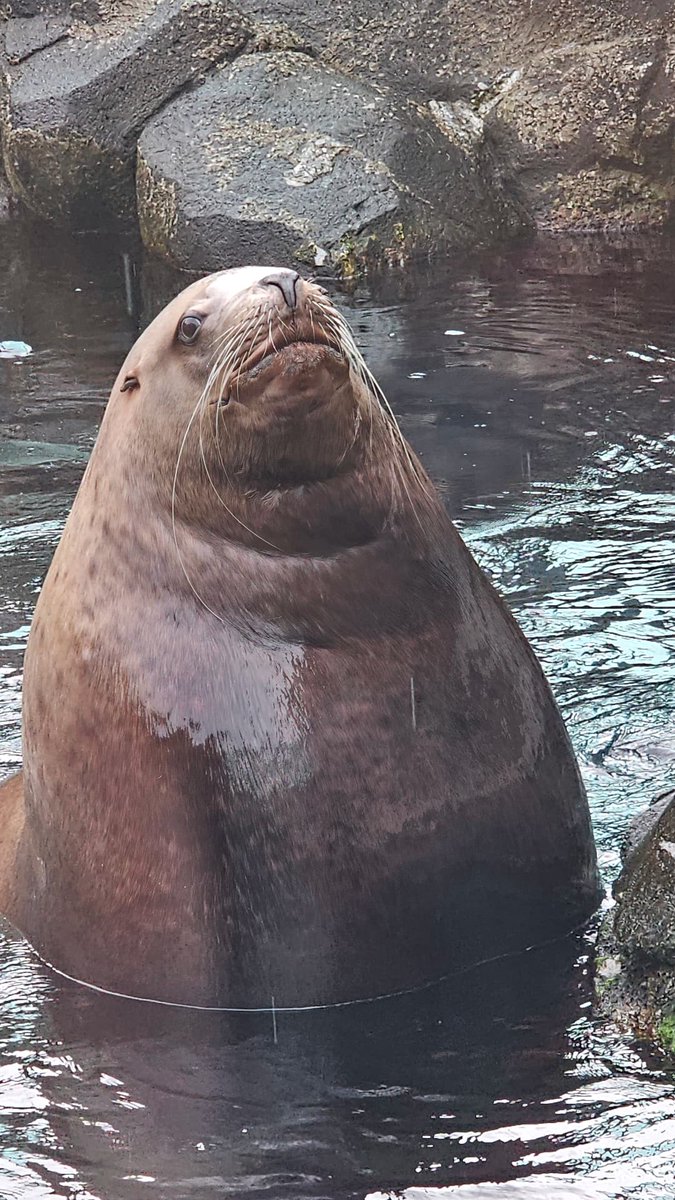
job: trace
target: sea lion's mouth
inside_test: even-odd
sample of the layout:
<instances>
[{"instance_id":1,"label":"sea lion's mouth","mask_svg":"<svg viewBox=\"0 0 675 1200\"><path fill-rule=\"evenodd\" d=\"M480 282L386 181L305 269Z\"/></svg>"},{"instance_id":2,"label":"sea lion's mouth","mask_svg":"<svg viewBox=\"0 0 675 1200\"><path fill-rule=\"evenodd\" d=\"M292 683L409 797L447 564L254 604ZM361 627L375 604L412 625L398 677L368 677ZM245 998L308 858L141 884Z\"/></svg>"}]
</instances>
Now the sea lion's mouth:
<instances>
[{"instance_id":1,"label":"sea lion's mouth","mask_svg":"<svg viewBox=\"0 0 675 1200\"><path fill-rule=\"evenodd\" d=\"M344 357L338 350L324 342L307 342L303 340L289 343L265 354L259 361L245 371L238 374L234 381L236 386L256 379L264 373L266 369L277 364L281 365L285 359L292 357L294 349L300 353L304 350L317 346L321 348L322 357L325 361L331 359L337 364L345 363ZM317 356L313 356L312 366L316 366Z\"/></svg>"},{"instance_id":2,"label":"sea lion's mouth","mask_svg":"<svg viewBox=\"0 0 675 1200\"><path fill-rule=\"evenodd\" d=\"M326 355L340 362L344 361L344 355L339 342L321 329L317 329L309 336L296 335L290 330L277 331L263 340L243 359L233 375L232 384L238 386L247 381L256 378L270 364L286 356L284 352L302 351L302 349L315 346L324 348Z\"/></svg>"}]
</instances>

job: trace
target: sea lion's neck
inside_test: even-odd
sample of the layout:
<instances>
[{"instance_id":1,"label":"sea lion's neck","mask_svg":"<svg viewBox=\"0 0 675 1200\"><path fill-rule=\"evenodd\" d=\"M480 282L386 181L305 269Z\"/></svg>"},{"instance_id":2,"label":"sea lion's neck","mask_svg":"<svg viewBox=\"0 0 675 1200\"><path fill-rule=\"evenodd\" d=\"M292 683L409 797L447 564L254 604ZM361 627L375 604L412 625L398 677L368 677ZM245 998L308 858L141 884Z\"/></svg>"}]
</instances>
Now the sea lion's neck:
<instances>
[{"instance_id":1,"label":"sea lion's neck","mask_svg":"<svg viewBox=\"0 0 675 1200\"><path fill-rule=\"evenodd\" d=\"M147 598L137 611L150 612L148 605L167 595L181 596L181 604L201 610L203 619L213 618L215 636L220 621L271 639L328 644L369 628L374 636L419 625L423 618L415 599L422 581L442 570L447 575L458 538L422 470L415 476L403 457L396 463L389 443L379 455L366 456L352 469L309 485L264 490L231 488L216 492L216 478L189 493L176 489L175 505L158 482L137 471L114 480L117 491L113 495L110 470L99 473L94 457L67 526L64 542L70 548L57 552L55 570L64 556L71 572L77 569L81 612L111 611L110 596L141 592ZM438 563L438 544L445 544L444 562Z\"/></svg>"},{"instance_id":2,"label":"sea lion's neck","mask_svg":"<svg viewBox=\"0 0 675 1200\"><path fill-rule=\"evenodd\" d=\"M222 536L230 543L271 556L298 558L328 559L376 541L391 524L394 499L390 483L375 463L362 462L348 470L337 471L333 476L317 481L303 482L292 486L261 482L251 487L224 490L224 495L209 497L209 511L202 514L201 528L209 535Z\"/></svg>"}]
</instances>

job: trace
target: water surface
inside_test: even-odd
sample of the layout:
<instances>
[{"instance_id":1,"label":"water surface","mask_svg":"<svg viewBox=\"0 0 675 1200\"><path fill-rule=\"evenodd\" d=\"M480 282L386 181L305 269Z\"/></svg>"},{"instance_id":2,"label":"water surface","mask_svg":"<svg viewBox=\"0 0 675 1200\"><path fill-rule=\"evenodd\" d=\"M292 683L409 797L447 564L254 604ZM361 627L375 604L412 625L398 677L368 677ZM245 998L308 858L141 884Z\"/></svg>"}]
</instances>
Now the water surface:
<instances>
[{"instance_id":1,"label":"water surface","mask_svg":"<svg viewBox=\"0 0 675 1200\"><path fill-rule=\"evenodd\" d=\"M268 1017L229 1018L129 1004L76 988L51 975L8 928L0 941L0 1197L36 1200L50 1197L143 1198L269 1197L273 1200L380 1200L403 1190L408 1200L428 1200L454 1185L481 1185L455 1194L458 1200L569 1196L671 1198L675 1193L675 1079L668 1063L651 1058L591 1016L588 962L592 935L463 974L414 997L339 1012L280 1017L275 1035ZM639 245L557 244L478 261L455 260L339 298L363 349L480 563L507 598L545 667L570 729L587 785L605 879L617 873L620 841L632 816L673 783L675 751L675 496L675 247L664 240ZM35 600L96 433L109 388L138 327L176 285L138 259L132 295L126 287L122 250L105 239L63 239L11 224L0 228L0 341L25 341L33 353L0 360L0 768L7 775L20 761L20 665ZM495 1190L491 1184L510 1180L518 1187Z\"/></svg>"}]
</instances>

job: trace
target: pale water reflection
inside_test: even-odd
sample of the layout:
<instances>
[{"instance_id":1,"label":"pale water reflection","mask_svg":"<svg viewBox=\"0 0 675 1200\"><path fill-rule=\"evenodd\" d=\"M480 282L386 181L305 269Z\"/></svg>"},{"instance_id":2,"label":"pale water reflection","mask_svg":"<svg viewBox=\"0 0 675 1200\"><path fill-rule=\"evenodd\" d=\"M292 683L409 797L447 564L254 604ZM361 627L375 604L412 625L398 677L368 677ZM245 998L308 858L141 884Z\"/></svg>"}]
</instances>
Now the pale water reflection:
<instances>
[{"instance_id":1,"label":"pale water reflection","mask_svg":"<svg viewBox=\"0 0 675 1200\"><path fill-rule=\"evenodd\" d=\"M0 941L0 1196L5 1198L269 1197L273 1200L404 1197L408 1200L531 1200L625 1196L669 1200L675 1193L675 1079L667 1063L650 1060L591 1015L587 938L475 970L418 995L350 1011L280 1018L276 1045L268 1019L213 1017L112 1001L59 981L8 928ZM667 242L620 248L591 244L543 249L477 262L456 262L342 298L362 347L475 553L509 601L546 667L570 728L586 779L605 876L616 873L620 843L631 816L672 783L675 754L675 249ZM121 250L95 241L53 241L35 231L7 225L0 230L0 340L31 345L31 355L0 358L0 768L7 774L20 761L20 663L36 596L86 460L112 379L141 321L165 298L161 272L138 269L140 318L127 310Z\"/></svg>"}]
</instances>

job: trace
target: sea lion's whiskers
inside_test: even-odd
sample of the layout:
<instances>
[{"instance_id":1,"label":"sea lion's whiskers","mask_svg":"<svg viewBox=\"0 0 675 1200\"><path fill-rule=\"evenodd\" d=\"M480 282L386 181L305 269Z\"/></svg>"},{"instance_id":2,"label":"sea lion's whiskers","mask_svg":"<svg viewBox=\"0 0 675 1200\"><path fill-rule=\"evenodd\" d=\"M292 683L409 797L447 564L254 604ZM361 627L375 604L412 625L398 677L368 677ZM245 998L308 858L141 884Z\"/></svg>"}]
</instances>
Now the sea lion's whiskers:
<instances>
[{"instance_id":1,"label":"sea lion's whiskers","mask_svg":"<svg viewBox=\"0 0 675 1200\"><path fill-rule=\"evenodd\" d=\"M218 399L222 400L225 386L228 380L228 373L236 360L236 356L245 344L256 318L260 313L260 307L255 312L250 314L245 318L229 329L216 340L216 347L211 359L213 366L204 390L208 395L219 373L222 372L220 395ZM241 335L235 347L235 342L237 334ZM228 361L231 356L232 362Z\"/></svg>"},{"instance_id":2,"label":"sea lion's whiskers","mask_svg":"<svg viewBox=\"0 0 675 1200\"><path fill-rule=\"evenodd\" d=\"M345 459L350 450L355 446L357 439L361 423L361 413L358 404L355 407L353 436L351 440L345 448L343 452L337 460L337 465L340 465Z\"/></svg>"},{"instance_id":3,"label":"sea lion's whiskers","mask_svg":"<svg viewBox=\"0 0 675 1200\"><path fill-rule=\"evenodd\" d=\"M228 361L234 342L241 333L241 339L245 340L250 324L250 318L235 326L219 339L215 350L210 361L211 369L202 393L202 397L207 400L218 377L222 372L221 385L221 399L228 373L224 369Z\"/></svg>"},{"instance_id":4,"label":"sea lion's whiskers","mask_svg":"<svg viewBox=\"0 0 675 1200\"><path fill-rule=\"evenodd\" d=\"M236 354L246 341L255 320L255 315L251 315L228 331L218 339L216 351L212 357L213 368L209 380L209 387L213 382L213 376L222 370L232 352Z\"/></svg>"},{"instance_id":5,"label":"sea lion's whiskers","mask_svg":"<svg viewBox=\"0 0 675 1200\"><path fill-rule=\"evenodd\" d=\"M220 348L216 353L212 368L202 393L202 397L206 404L211 398L211 391L219 374L221 375L219 401L222 401L225 386L229 379L229 373L237 358L250 335L257 314L253 314L225 334L220 340ZM253 332L254 337L260 322L259 320ZM237 333L241 335L237 340Z\"/></svg>"},{"instance_id":6,"label":"sea lion's whiskers","mask_svg":"<svg viewBox=\"0 0 675 1200\"><path fill-rule=\"evenodd\" d=\"M222 400L224 384L227 380L227 373L237 360L241 347L245 344L251 333L251 321L247 321L246 329L235 345L225 346L215 365L200 398L199 404L201 408L199 430L200 459L209 484L221 506L236 523L252 536L281 554L281 548L264 537L247 525L225 502L214 481L207 463L203 443L203 417L208 408L210 398L210 385L222 370L220 400ZM221 466L227 483L231 483L222 456L219 440L218 426L220 403L216 405L215 426L215 440ZM251 342L255 345L255 338L263 320L260 315L252 332Z\"/></svg>"},{"instance_id":7,"label":"sea lion's whiskers","mask_svg":"<svg viewBox=\"0 0 675 1200\"><path fill-rule=\"evenodd\" d=\"M244 348L249 341L253 345L262 319L259 309L228 333L228 340L220 352L218 372L222 372L218 401L222 403L225 387L230 380L230 373L241 355ZM236 333L240 333L240 338L236 338Z\"/></svg>"},{"instance_id":8,"label":"sea lion's whiskers","mask_svg":"<svg viewBox=\"0 0 675 1200\"><path fill-rule=\"evenodd\" d=\"M229 357L226 347L215 363L199 396L186 427L179 449L173 479L171 501L171 519L173 539L179 563L183 574L191 590L201 605L222 624L224 619L210 607L195 587L187 571L178 543L176 524L176 498L178 478L181 461L193 423L199 411L200 418L208 398L210 390L221 368L221 361ZM245 528L248 529L225 504L211 480L212 485L223 505L234 519ZM206 473L210 480L210 474L206 465L203 450L200 430L200 446L202 462L205 467ZM251 530L247 530L255 536L260 536Z\"/></svg>"},{"instance_id":9,"label":"sea lion's whiskers","mask_svg":"<svg viewBox=\"0 0 675 1200\"><path fill-rule=\"evenodd\" d=\"M200 399L201 406L200 423L200 449L202 446L202 427L203 415L207 408L208 400L211 390L223 368L229 352L229 346L226 344L222 351L218 356L204 387ZM224 374L221 377L221 398L222 396L223 380ZM202 449L202 460L204 458ZM217 421L217 412L216 414L216 423Z\"/></svg>"},{"instance_id":10,"label":"sea lion's whiskers","mask_svg":"<svg viewBox=\"0 0 675 1200\"><path fill-rule=\"evenodd\" d=\"M222 372L220 390L216 409L215 430L215 438L221 463L224 469L219 437L219 424L220 410L225 388L230 381L230 372L239 358L244 347L249 342L254 346L263 318L259 312L257 322L254 316L244 323L244 331L236 344L231 343L226 349L226 353L221 368ZM237 397L239 394L239 381L237 376Z\"/></svg>"},{"instance_id":11,"label":"sea lion's whiskers","mask_svg":"<svg viewBox=\"0 0 675 1200\"><path fill-rule=\"evenodd\" d=\"M223 618L210 607L196 589L187 571L178 543L176 524L176 513L175 509L178 474L181 460L193 422L202 402L202 395L200 395L194 408L185 430L179 450L173 480L171 502L171 519L173 539L180 567L185 578L191 590L201 605L222 624L224 624Z\"/></svg>"},{"instance_id":12,"label":"sea lion's whiskers","mask_svg":"<svg viewBox=\"0 0 675 1200\"><path fill-rule=\"evenodd\" d=\"M253 350L258 343L258 338L264 322L264 313L261 309L258 316L258 320L249 336L248 340L250 344L250 349ZM235 380L237 399L239 399L240 391L240 384L241 372L238 370ZM241 351L239 347L235 350L235 362Z\"/></svg>"},{"instance_id":13,"label":"sea lion's whiskers","mask_svg":"<svg viewBox=\"0 0 675 1200\"><path fill-rule=\"evenodd\" d=\"M369 419L368 436L368 450L371 461L373 457L374 435L374 406L376 397L363 369L363 361L356 351L352 338L345 336L349 331L347 326L339 320L337 312L331 308L330 310L322 310L321 315L325 327L331 332L346 358L350 368L360 381L368 401L368 415ZM393 454L394 468L391 482L392 492L392 506L395 502L394 473L400 473L399 454ZM385 427L388 434L392 436L391 424L385 411ZM355 437L358 432L358 426L355 431ZM381 403L378 408L382 409Z\"/></svg>"},{"instance_id":14,"label":"sea lion's whiskers","mask_svg":"<svg viewBox=\"0 0 675 1200\"><path fill-rule=\"evenodd\" d=\"M292 335L294 331L290 324L284 320L278 313L277 315L277 320L282 329Z\"/></svg>"},{"instance_id":15,"label":"sea lion's whiskers","mask_svg":"<svg viewBox=\"0 0 675 1200\"><path fill-rule=\"evenodd\" d=\"M354 356L350 345L345 336L345 327L339 322L337 311L318 304L316 315L320 317L322 326L330 333L346 358L350 367L363 383L370 403L372 400L371 389L367 387L366 381ZM371 436L370 445L372 451L372 411L370 432ZM310 307L310 318L314 323L314 311Z\"/></svg>"},{"instance_id":16,"label":"sea lion's whiskers","mask_svg":"<svg viewBox=\"0 0 675 1200\"><path fill-rule=\"evenodd\" d=\"M271 344L274 353L277 353L277 347L273 337L272 328L272 317L270 312L268 315L268 337Z\"/></svg>"},{"instance_id":17,"label":"sea lion's whiskers","mask_svg":"<svg viewBox=\"0 0 675 1200\"><path fill-rule=\"evenodd\" d=\"M355 407L353 436L351 441L347 446L338 460L338 464L342 463L356 442L361 424L361 409L357 402ZM338 347L342 348L343 339L340 330L330 320L328 314L322 314L325 318L325 325L330 333L332 333ZM366 386L366 393L368 397L369 429L369 450L372 456L373 419L372 414L372 399L370 391ZM308 307L313 337L316 341L316 329L314 319L313 307L310 302ZM354 366L348 353L346 355L350 367Z\"/></svg>"},{"instance_id":18,"label":"sea lion's whiskers","mask_svg":"<svg viewBox=\"0 0 675 1200\"><path fill-rule=\"evenodd\" d=\"M337 311L332 309L328 310L320 308L320 313L323 324L334 337L338 345L344 353L350 367L361 380L369 402L368 410L369 414L369 453L372 458L373 444L373 408L372 404L373 398L372 392L365 378L358 362L354 358L350 346L345 342L344 329L333 319L333 315L337 317ZM313 324L313 313L310 307L310 317Z\"/></svg>"},{"instance_id":19,"label":"sea lion's whiskers","mask_svg":"<svg viewBox=\"0 0 675 1200\"><path fill-rule=\"evenodd\" d=\"M225 342L232 338L232 335L245 326L251 319L251 315L249 314L239 320L233 325L228 326L222 333L215 338L214 345L217 348L221 346ZM213 362L214 357L218 351L216 348L216 352L211 357Z\"/></svg>"},{"instance_id":20,"label":"sea lion's whiskers","mask_svg":"<svg viewBox=\"0 0 675 1200\"><path fill-rule=\"evenodd\" d=\"M331 306L327 309L321 306L327 322L339 338L347 359L367 389L378 402L388 420L393 444L402 451L408 468L427 498L430 498L427 481L413 459L392 408L384 392L365 362L357 346L350 328L336 309ZM402 486L408 498L411 498L407 482L400 461L397 461L397 468Z\"/></svg>"},{"instance_id":21,"label":"sea lion's whiskers","mask_svg":"<svg viewBox=\"0 0 675 1200\"><path fill-rule=\"evenodd\" d=\"M208 378L202 393L203 411L200 420L200 439L203 414L207 409L213 387L220 374L220 384L215 424L215 441L222 461L222 454L220 454L219 431L218 425L220 408L226 385L229 381L229 374L250 334L254 319L250 318L237 328L238 332L243 325L243 331L237 341L236 336L231 336L229 342L225 344L219 354Z\"/></svg>"},{"instance_id":22,"label":"sea lion's whiskers","mask_svg":"<svg viewBox=\"0 0 675 1200\"><path fill-rule=\"evenodd\" d=\"M205 384L200 398L204 398L209 392L229 352L229 348L234 338L241 328L245 328L248 324L248 320L240 323L221 337L218 341L215 350L210 359L211 368Z\"/></svg>"},{"instance_id":23,"label":"sea lion's whiskers","mask_svg":"<svg viewBox=\"0 0 675 1200\"><path fill-rule=\"evenodd\" d=\"M220 373L220 387L216 406L213 439L220 463L221 468L229 485L229 478L225 467L220 440L220 412L225 388L230 380L230 372L240 355L242 348L250 338L254 339L260 322L260 317L251 335L251 331L256 318L250 317L238 327L239 332L243 328L238 339L233 335L220 353L215 369L216 373L212 382L214 384ZM200 443L201 445L203 415L207 410L210 399L211 388L208 380L204 395L202 415L200 419ZM222 499L216 489L214 489L222 504ZM208 467L206 472L211 483Z\"/></svg>"},{"instance_id":24,"label":"sea lion's whiskers","mask_svg":"<svg viewBox=\"0 0 675 1200\"><path fill-rule=\"evenodd\" d=\"M249 314L234 325L225 330L219 337L215 339L215 350L211 362L220 353L220 349L224 343L230 340L237 332L253 322L256 316L260 314L261 309L260 305L255 311Z\"/></svg>"},{"instance_id":25,"label":"sea lion's whiskers","mask_svg":"<svg viewBox=\"0 0 675 1200\"><path fill-rule=\"evenodd\" d=\"M419 524L421 524L411 493L405 469L406 465L415 478L419 480L426 495L424 480L420 477L394 414L381 388L367 366L351 335L351 331L339 319L337 323L337 331L342 337L345 354L352 368L362 383L368 394L377 401L386 421L386 428L392 444L394 473L398 478L400 487L408 500ZM372 455L373 426L371 409L370 450ZM392 490L392 501L395 498ZM394 479L392 474L392 489Z\"/></svg>"}]
</instances>

